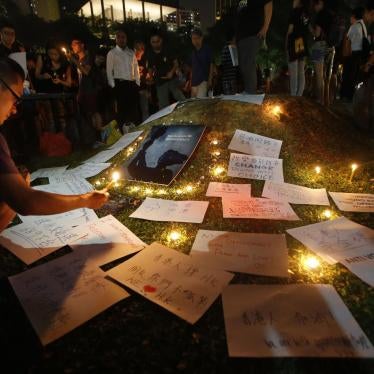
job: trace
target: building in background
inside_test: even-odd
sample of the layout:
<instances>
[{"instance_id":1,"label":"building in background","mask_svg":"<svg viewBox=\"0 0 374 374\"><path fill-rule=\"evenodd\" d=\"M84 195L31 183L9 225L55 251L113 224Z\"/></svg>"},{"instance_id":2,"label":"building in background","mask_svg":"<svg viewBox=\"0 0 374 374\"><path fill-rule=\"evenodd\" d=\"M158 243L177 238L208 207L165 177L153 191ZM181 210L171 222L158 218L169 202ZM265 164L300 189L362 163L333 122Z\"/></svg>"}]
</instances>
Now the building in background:
<instances>
[{"instance_id":1,"label":"building in background","mask_svg":"<svg viewBox=\"0 0 374 374\"><path fill-rule=\"evenodd\" d=\"M168 15L178 10L178 1L156 1L148 0L150 1L128 0L91 0L86 2L79 10L79 13L86 17L102 17L103 13L104 13L106 19L113 22L115 21L122 22L128 19L142 19L148 21L161 21L166 22Z\"/></svg>"},{"instance_id":2,"label":"building in background","mask_svg":"<svg viewBox=\"0 0 374 374\"><path fill-rule=\"evenodd\" d=\"M224 14L228 13L232 7L236 6L237 5L239 1L237 0L215 0L215 18L216 20L220 20Z\"/></svg>"},{"instance_id":3,"label":"building in background","mask_svg":"<svg viewBox=\"0 0 374 374\"><path fill-rule=\"evenodd\" d=\"M201 22L200 15L199 11L195 10L190 10L180 9L169 14L166 19L168 29L171 31L176 31L178 27L185 26L191 26L201 28Z\"/></svg>"}]
</instances>

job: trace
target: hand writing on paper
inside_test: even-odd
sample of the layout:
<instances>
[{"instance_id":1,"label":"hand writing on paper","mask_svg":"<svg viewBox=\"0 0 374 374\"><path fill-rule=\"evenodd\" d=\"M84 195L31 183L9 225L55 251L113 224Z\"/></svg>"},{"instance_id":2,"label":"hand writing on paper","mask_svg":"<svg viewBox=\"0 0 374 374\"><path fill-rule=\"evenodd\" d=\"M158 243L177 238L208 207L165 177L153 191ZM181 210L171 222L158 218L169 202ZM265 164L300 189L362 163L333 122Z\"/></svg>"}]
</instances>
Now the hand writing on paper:
<instances>
[{"instance_id":1,"label":"hand writing on paper","mask_svg":"<svg viewBox=\"0 0 374 374\"><path fill-rule=\"evenodd\" d=\"M92 209L98 209L102 207L108 200L110 195L105 189L101 191L94 191L90 193L85 194L85 198L87 199L87 203L86 207Z\"/></svg>"}]
</instances>

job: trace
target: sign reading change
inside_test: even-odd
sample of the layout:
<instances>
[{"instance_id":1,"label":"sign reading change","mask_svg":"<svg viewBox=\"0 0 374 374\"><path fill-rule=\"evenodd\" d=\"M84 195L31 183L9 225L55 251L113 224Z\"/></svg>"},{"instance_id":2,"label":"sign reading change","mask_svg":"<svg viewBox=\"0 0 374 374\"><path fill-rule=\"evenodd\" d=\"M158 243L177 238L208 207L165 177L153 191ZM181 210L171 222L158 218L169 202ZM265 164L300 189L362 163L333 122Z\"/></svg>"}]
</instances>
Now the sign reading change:
<instances>
[{"instance_id":1,"label":"sign reading change","mask_svg":"<svg viewBox=\"0 0 374 374\"><path fill-rule=\"evenodd\" d=\"M206 126L198 125L173 125L169 126L154 126L136 153L123 165L125 178L129 180L148 182L165 185L169 185L181 171L188 161L199 143L204 132Z\"/></svg>"}]
</instances>

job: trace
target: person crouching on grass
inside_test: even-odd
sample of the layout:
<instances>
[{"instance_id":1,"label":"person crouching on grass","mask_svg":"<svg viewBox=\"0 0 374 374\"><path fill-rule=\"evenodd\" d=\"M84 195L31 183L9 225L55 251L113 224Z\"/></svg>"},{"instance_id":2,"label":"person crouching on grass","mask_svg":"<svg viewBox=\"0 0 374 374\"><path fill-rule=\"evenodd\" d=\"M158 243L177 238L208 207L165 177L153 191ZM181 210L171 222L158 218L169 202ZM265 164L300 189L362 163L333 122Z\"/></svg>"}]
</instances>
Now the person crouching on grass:
<instances>
[{"instance_id":1,"label":"person crouching on grass","mask_svg":"<svg viewBox=\"0 0 374 374\"><path fill-rule=\"evenodd\" d=\"M107 202L109 195L106 190L100 191L95 191L85 194L68 196L44 192L32 189L30 186L30 176L27 172L21 175L14 162L11 157L8 146L4 137L0 133L0 232L7 227L17 213L23 215L48 215L61 213L76 209L83 208L97 209L103 206ZM17 106L21 100L23 89L23 83L25 76L22 67L12 60L8 58L0 58L0 125L2 125L9 117L17 112Z\"/></svg>"}]
</instances>

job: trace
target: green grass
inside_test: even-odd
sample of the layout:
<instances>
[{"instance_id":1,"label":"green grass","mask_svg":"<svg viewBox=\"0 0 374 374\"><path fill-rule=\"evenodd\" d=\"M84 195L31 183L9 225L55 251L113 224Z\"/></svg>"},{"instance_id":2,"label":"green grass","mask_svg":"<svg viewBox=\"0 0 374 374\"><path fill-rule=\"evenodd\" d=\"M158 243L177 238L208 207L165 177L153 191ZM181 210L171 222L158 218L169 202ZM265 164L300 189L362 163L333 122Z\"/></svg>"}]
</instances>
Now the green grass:
<instances>
[{"instance_id":1,"label":"green grass","mask_svg":"<svg viewBox=\"0 0 374 374\"><path fill-rule=\"evenodd\" d=\"M189 252L198 229L264 233L283 233L290 228L321 221L324 208L315 206L293 206L302 222L223 219L220 199L204 197L209 181L242 182L246 180L212 175L210 170L215 164L227 167L229 156L228 145L236 128L283 140L281 156L284 160L285 181L314 188L325 188L329 191L373 193L373 159L374 139L356 129L349 119L335 114L305 99L269 97L262 107L231 102L208 101L188 102L170 115L143 128L147 130L154 124L205 124L208 130L189 164L172 185L166 188L130 182L124 183L112 192L112 203L98 212L99 216L113 214L146 243L158 241L185 253ZM286 359L229 359L227 353L221 301L220 297L197 324L191 326L168 312L132 292L132 297L123 301L44 349L40 347L13 294L1 298L2 305L17 311L8 321L19 327L10 330L22 341L21 352L27 357L26 366L35 368L30 372L48 371L53 372L122 372L173 373L177 372L200 373L320 373L324 372L355 373L369 373L374 371L374 362L370 360ZM341 265L330 266L324 262L318 271L307 271L301 264L301 259L311 253L297 241L288 236L290 278L282 279L236 274L233 283L258 284L291 283L323 283L333 285L371 341L374 342L374 290ZM152 222L128 218L130 214L140 205L145 196L149 196L179 200L210 200L210 206L202 225ZM0 268L4 276L10 276L28 268L4 249L0 249ZM67 162L76 163L88 157L89 153L73 154L69 159L35 161L30 167L61 165ZM362 213L344 213L346 217L374 229L374 215ZM174 229L182 230L183 239L176 243L168 242L168 233ZM260 196L264 182L251 180L253 196ZM269 110L273 104L282 105L283 113L280 119L274 117ZM348 182L351 162L360 164L352 184ZM114 167L122 163L129 153L125 150L114 159ZM64 249L40 261L36 265L66 253ZM92 178L91 182L108 178L109 170L98 177ZM313 169L317 165L322 166L322 172L318 177ZM344 215L332 204L333 215ZM189 184L195 188L189 193L183 190ZM214 149L222 152L218 158L212 155ZM220 142L216 147L211 144L214 138ZM159 189L165 190L165 196L158 193ZM140 187L139 191L134 191L134 186Z\"/></svg>"}]
</instances>

